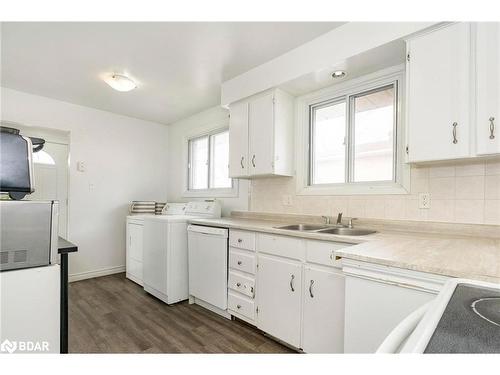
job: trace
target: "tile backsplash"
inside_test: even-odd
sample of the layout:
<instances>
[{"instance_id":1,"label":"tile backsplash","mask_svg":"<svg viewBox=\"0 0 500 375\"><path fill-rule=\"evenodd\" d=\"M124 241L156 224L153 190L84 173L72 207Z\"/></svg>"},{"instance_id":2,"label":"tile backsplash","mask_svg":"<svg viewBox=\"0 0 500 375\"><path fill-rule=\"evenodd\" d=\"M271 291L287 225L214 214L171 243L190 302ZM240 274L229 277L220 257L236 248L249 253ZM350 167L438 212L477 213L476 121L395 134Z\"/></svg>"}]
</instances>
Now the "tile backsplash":
<instances>
[{"instance_id":1,"label":"tile backsplash","mask_svg":"<svg viewBox=\"0 0 500 375\"><path fill-rule=\"evenodd\" d=\"M480 160L469 162L450 163L427 166L411 166L411 186L410 193L406 195L354 195L332 196L297 196L295 178L272 178L251 180L250 211L325 215L336 216L338 212L343 212L345 216L365 218L449 222L500 225L500 160ZM430 193L430 209L419 209L418 193Z\"/></svg>"}]
</instances>

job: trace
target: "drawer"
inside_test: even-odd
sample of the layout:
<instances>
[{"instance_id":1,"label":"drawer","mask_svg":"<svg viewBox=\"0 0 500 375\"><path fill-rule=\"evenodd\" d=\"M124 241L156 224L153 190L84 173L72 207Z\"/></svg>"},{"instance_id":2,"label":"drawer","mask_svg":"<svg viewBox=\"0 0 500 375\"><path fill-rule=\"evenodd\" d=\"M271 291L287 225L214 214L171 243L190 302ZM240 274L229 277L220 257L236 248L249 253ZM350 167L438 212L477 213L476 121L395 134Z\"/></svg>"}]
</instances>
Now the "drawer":
<instances>
[{"instance_id":1,"label":"drawer","mask_svg":"<svg viewBox=\"0 0 500 375\"><path fill-rule=\"evenodd\" d=\"M290 258L300 260L304 260L305 256L305 244L303 239L285 236L263 234L259 234L257 238L258 247L258 251L265 253Z\"/></svg>"},{"instance_id":2,"label":"drawer","mask_svg":"<svg viewBox=\"0 0 500 375\"><path fill-rule=\"evenodd\" d=\"M313 263L340 268L342 267L341 260L335 260L335 251L336 250L350 246L352 246L352 244L334 242L320 241L306 241L306 261Z\"/></svg>"},{"instance_id":3,"label":"drawer","mask_svg":"<svg viewBox=\"0 0 500 375\"><path fill-rule=\"evenodd\" d=\"M232 271L229 271L228 287L233 290L241 293L246 295L254 300L255 292L255 282L254 278L250 278L236 273Z\"/></svg>"},{"instance_id":4,"label":"drawer","mask_svg":"<svg viewBox=\"0 0 500 375\"><path fill-rule=\"evenodd\" d=\"M230 230L229 235L229 246L237 248L255 251L255 237L256 237L254 232L235 230Z\"/></svg>"},{"instance_id":5,"label":"drawer","mask_svg":"<svg viewBox=\"0 0 500 375\"><path fill-rule=\"evenodd\" d=\"M249 319L254 320L255 316L255 308L254 301L246 297L237 295L230 292L228 295L228 310L232 311L241 315Z\"/></svg>"},{"instance_id":6,"label":"drawer","mask_svg":"<svg viewBox=\"0 0 500 375\"><path fill-rule=\"evenodd\" d=\"M256 259L254 254L252 253L240 251L236 249L230 248L229 253L229 268L241 271L252 274L255 274Z\"/></svg>"}]
</instances>

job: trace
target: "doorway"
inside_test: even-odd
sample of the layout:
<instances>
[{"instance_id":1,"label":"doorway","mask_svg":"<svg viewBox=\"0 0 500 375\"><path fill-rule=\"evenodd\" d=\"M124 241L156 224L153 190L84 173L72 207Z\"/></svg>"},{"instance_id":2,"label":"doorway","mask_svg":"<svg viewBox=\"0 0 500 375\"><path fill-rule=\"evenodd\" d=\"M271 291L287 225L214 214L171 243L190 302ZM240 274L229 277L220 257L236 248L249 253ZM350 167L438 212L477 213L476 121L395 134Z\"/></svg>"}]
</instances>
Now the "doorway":
<instances>
[{"instance_id":1,"label":"doorway","mask_svg":"<svg viewBox=\"0 0 500 375\"><path fill-rule=\"evenodd\" d=\"M23 135L45 139L45 144L42 150L33 154L33 167L35 192L25 197L29 200L57 200L59 203L59 225L58 232L61 237L68 238L68 198L69 176L69 133L67 132L45 128L25 126L16 124L16 126L11 126L19 129Z\"/></svg>"}]
</instances>

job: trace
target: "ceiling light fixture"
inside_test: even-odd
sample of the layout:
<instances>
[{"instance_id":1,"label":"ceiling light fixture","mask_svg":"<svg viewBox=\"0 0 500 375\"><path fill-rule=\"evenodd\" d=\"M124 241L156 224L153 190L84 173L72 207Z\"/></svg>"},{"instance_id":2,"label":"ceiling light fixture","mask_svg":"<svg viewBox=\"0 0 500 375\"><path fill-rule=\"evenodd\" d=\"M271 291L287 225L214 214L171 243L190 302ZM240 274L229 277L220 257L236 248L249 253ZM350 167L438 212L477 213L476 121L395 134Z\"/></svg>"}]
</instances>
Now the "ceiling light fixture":
<instances>
[{"instance_id":1,"label":"ceiling light fixture","mask_svg":"<svg viewBox=\"0 0 500 375\"><path fill-rule=\"evenodd\" d=\"M102 79L109 85L109 86L118 91L123 92L127 92L132 90L136 88L137 86L135 82L127 76L113 73L113 74L107 76Z\"/></svg>"},{"instance_id":2,"label":"ceiling light fixture","mask_svg":"<svg viewBox=\"0 0 500 375\"><path fill-rule=\"evenodd\" d=\"M346 72L342 70L337 70L332 73L332 78L336 79L343 78L346 76Z\"/></svg>"}]
</instances>

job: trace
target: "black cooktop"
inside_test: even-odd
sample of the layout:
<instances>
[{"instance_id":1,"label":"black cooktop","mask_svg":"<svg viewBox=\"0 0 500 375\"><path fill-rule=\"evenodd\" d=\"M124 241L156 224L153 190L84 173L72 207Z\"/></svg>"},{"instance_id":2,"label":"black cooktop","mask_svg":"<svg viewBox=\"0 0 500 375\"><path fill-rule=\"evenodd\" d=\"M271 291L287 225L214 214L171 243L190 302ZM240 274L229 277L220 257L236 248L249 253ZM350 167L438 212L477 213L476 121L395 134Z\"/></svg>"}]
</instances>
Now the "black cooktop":
<instances>
[{"instance_id":1,"label":"black cooktop","mask_svg":"<svg viewBox=\"0 0 500 375\"><path fill-rule=\"evenodd\" d=\"M475 286L467 284L458 284L426 348L424 353L500 353L500 290Z\"/></svg>"}]
</instances>

